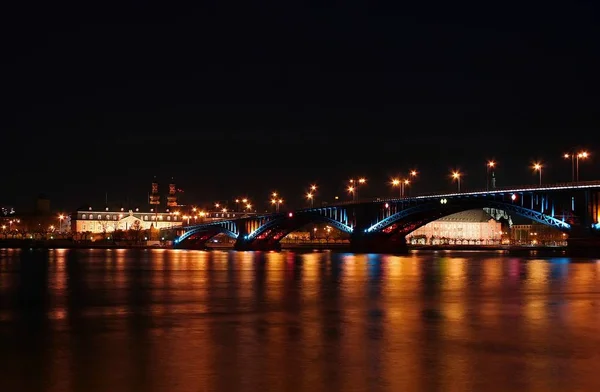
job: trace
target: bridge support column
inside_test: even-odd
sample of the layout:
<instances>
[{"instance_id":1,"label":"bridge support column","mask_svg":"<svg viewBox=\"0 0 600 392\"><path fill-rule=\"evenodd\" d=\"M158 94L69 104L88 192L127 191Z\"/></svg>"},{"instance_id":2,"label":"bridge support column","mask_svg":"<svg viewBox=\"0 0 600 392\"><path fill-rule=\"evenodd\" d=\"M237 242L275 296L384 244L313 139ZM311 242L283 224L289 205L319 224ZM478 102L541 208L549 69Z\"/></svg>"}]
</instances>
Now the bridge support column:
<instances>
[{"instance_id":1,"label":"bridge support column","mask_svg":"<svg viewBox=\"0 0 600 392\"><path fill-rule=\"evenodd\" d=\"M567 240L567 255L575 257L593 257L595 258L600 257L600 236L596 235L589 235L585 236L569 237Z\"/></svg>"},{"instance_id":2,"label":"bridge support column","mask_svg":"<svg viewBox=\"0 0 600 392\"><path fill-rule=\"evenodd\" d=\"M352 234L350 241L350 251L357 253L383 253L404 254L408 254L408 247L405 238L402 236L391 236L381 233L362 233L360 234Z\"/></svg>"}]
</instances>

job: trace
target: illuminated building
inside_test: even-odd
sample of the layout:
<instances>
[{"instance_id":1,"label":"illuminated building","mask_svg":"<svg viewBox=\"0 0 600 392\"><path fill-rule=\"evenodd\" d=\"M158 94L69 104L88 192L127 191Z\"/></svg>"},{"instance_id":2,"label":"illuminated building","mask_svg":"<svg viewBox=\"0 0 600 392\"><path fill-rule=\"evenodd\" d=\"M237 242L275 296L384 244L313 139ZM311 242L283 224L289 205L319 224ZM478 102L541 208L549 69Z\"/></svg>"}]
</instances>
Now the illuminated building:
<instances>
[{"instance_id":1,"label":"illuminated building","mask_svg":"<svg viewBox=\"0 0 600 392\"><path fill-rule=\"evenodd\" d=\"M497 244L501 243L503 232L502 223L496 220L484 210L468 210L441 218L425 225L410 233L407 237L407 243L412 244L434 245L439 244L476 245Z\"/></svg>"},{"instance_id":2,"label":"illuminated building","mask_svg":"<svg viewBox=\"0 0 600 392\"><path fill-rule=\"evenodd\" d=\"M163 212L160 208L160 196L157 182L153 181L151 187L151 192L148 199L149 207L145 210L138 208L129 209L123 208L113 208L107 207L94 209L90 206L78 210L71 215L71 231L76 232L107 233L119 230L144 230L170 228L183 225L183 215L176 209L177 203L177 199L175 194L176 190L174 183L169 184L169 194L167 198L167 205Z\"/></svg>"},{"instance_id":3,"label":"illuminated building","mask_svg":"<svg viewBox=\"0 0 600 392\"><path fill-rule=\"evenodd\" d=\"M177 212L165 211L167 212L154 212L153 208L148 211L141 211L137 208L133 210L126 211L122 208L118 210L111 210L110 208L96 209L90 207L86 210L79 210L71 215L72 232L84 232L99 233L112 232L118 230L128 230L132 229L141 230L169 228L182 225L182 216Z\"/></svg>"},{"instance_id":4,"label":"illuminated building","mask_svg":"<svg viewBox=\"0 0 600 392\"><path fill-rule=\"evenodd\" d=\"M525 224L513 225L511 228L510 235L511 243L518 245L540 245L551 246L566 245L567 235L556 228L541 224L535 223L530 224Z\"/></svg>"}]
</instances>

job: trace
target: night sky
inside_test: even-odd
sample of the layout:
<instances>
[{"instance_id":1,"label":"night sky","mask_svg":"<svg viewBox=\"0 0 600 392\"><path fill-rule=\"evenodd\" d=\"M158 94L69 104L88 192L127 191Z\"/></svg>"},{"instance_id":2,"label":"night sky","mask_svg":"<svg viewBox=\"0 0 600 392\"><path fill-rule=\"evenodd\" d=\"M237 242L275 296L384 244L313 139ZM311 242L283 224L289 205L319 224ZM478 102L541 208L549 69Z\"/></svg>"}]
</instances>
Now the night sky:
<instances>
[{"instance_id":1,"label":"night sky","mask_svg":"<svg viewBox=\"0 0 600 392\"><path fill-rule=\"evenodd\" d=\"M386 184L390 178L416 168L420 173L415 192L455 190L448 173L456 167L464 173L463 190L485 187L486 160L498 160L497 185L535 184L538 177L531 170L532 161L544 162L543 182L570 181L571 165L561 156L571 148L586 148L593 158L579 166L581 180L600 179L599 97L600 43L597 2L467 2L429 1L389 8L367 7L356 2L329 7L286 1L260 6L204 2L197 8L176 7L165 1L154 6L124 1L117 6L45 3L37 6L15 4L3 11L0 127L3 164L0 203L27 210L40 192L49 196L54 209L70 210L83 204L102 205L107 194L110 202L144 203L154 175L164 188L173 176L185 203L210 203L248 195L256 205L265 205L272 190L280 191L288 205L301 206L303 194L311 183L319 184L318 199L329 200L335 195L349 199L343 190L349 177L364 176L369 179L360 196L390 196L398 193Z\"/></svg>"}]
</instances>

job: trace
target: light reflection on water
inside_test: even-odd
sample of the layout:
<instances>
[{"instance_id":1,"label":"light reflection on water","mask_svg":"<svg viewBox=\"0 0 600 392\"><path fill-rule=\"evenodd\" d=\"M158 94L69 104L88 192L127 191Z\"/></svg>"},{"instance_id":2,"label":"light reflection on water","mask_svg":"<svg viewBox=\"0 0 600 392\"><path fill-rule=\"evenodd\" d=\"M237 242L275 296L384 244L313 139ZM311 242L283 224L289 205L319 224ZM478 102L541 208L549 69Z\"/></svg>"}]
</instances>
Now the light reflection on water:
<instances>
[{"instance_id":1,"label":"light reflection on water","mask_svg":"<svg viewBox=\"0 0 600 392\"><path fill-rule=\"evenodd\" d=\"M40 251L2 249L0 253L0 378L3 391L254 391L258 390L313 391L481 391L585 391L600 390L597 368L600 361L600 263L595 260L573 260L566 258L517 258L494 253L415 253L405 256L336 253L250 252L159 250L62 250Z\"/></svg>"}]
</instances>

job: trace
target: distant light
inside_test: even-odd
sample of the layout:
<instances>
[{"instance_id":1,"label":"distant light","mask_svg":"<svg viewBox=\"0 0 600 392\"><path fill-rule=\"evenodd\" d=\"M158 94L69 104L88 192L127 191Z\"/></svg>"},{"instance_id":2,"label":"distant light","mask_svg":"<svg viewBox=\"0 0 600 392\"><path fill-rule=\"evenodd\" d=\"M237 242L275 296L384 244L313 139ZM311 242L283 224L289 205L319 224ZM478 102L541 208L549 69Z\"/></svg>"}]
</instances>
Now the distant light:
<instances>
[{"instance_id":1,"label":"distant light","mask_svg":"<svg viewBox=\"0 0 600 392\"><path fill-rule=\"evenodd\" d=\"M289 212L288 215L288 217L291 217L289 218L293 217L293 213L291 212Z\"/></svg>"},{"instance_id":2,"label":"distant light","mask_svg":"<svg viewBox=\"0 0 600 392\"><path fill-rule=\"evenodd\" d=\"M516 194L513 193L511 196L511 198L513 201L516 200L517 197Z\"/></svg>"}]
</instances>

